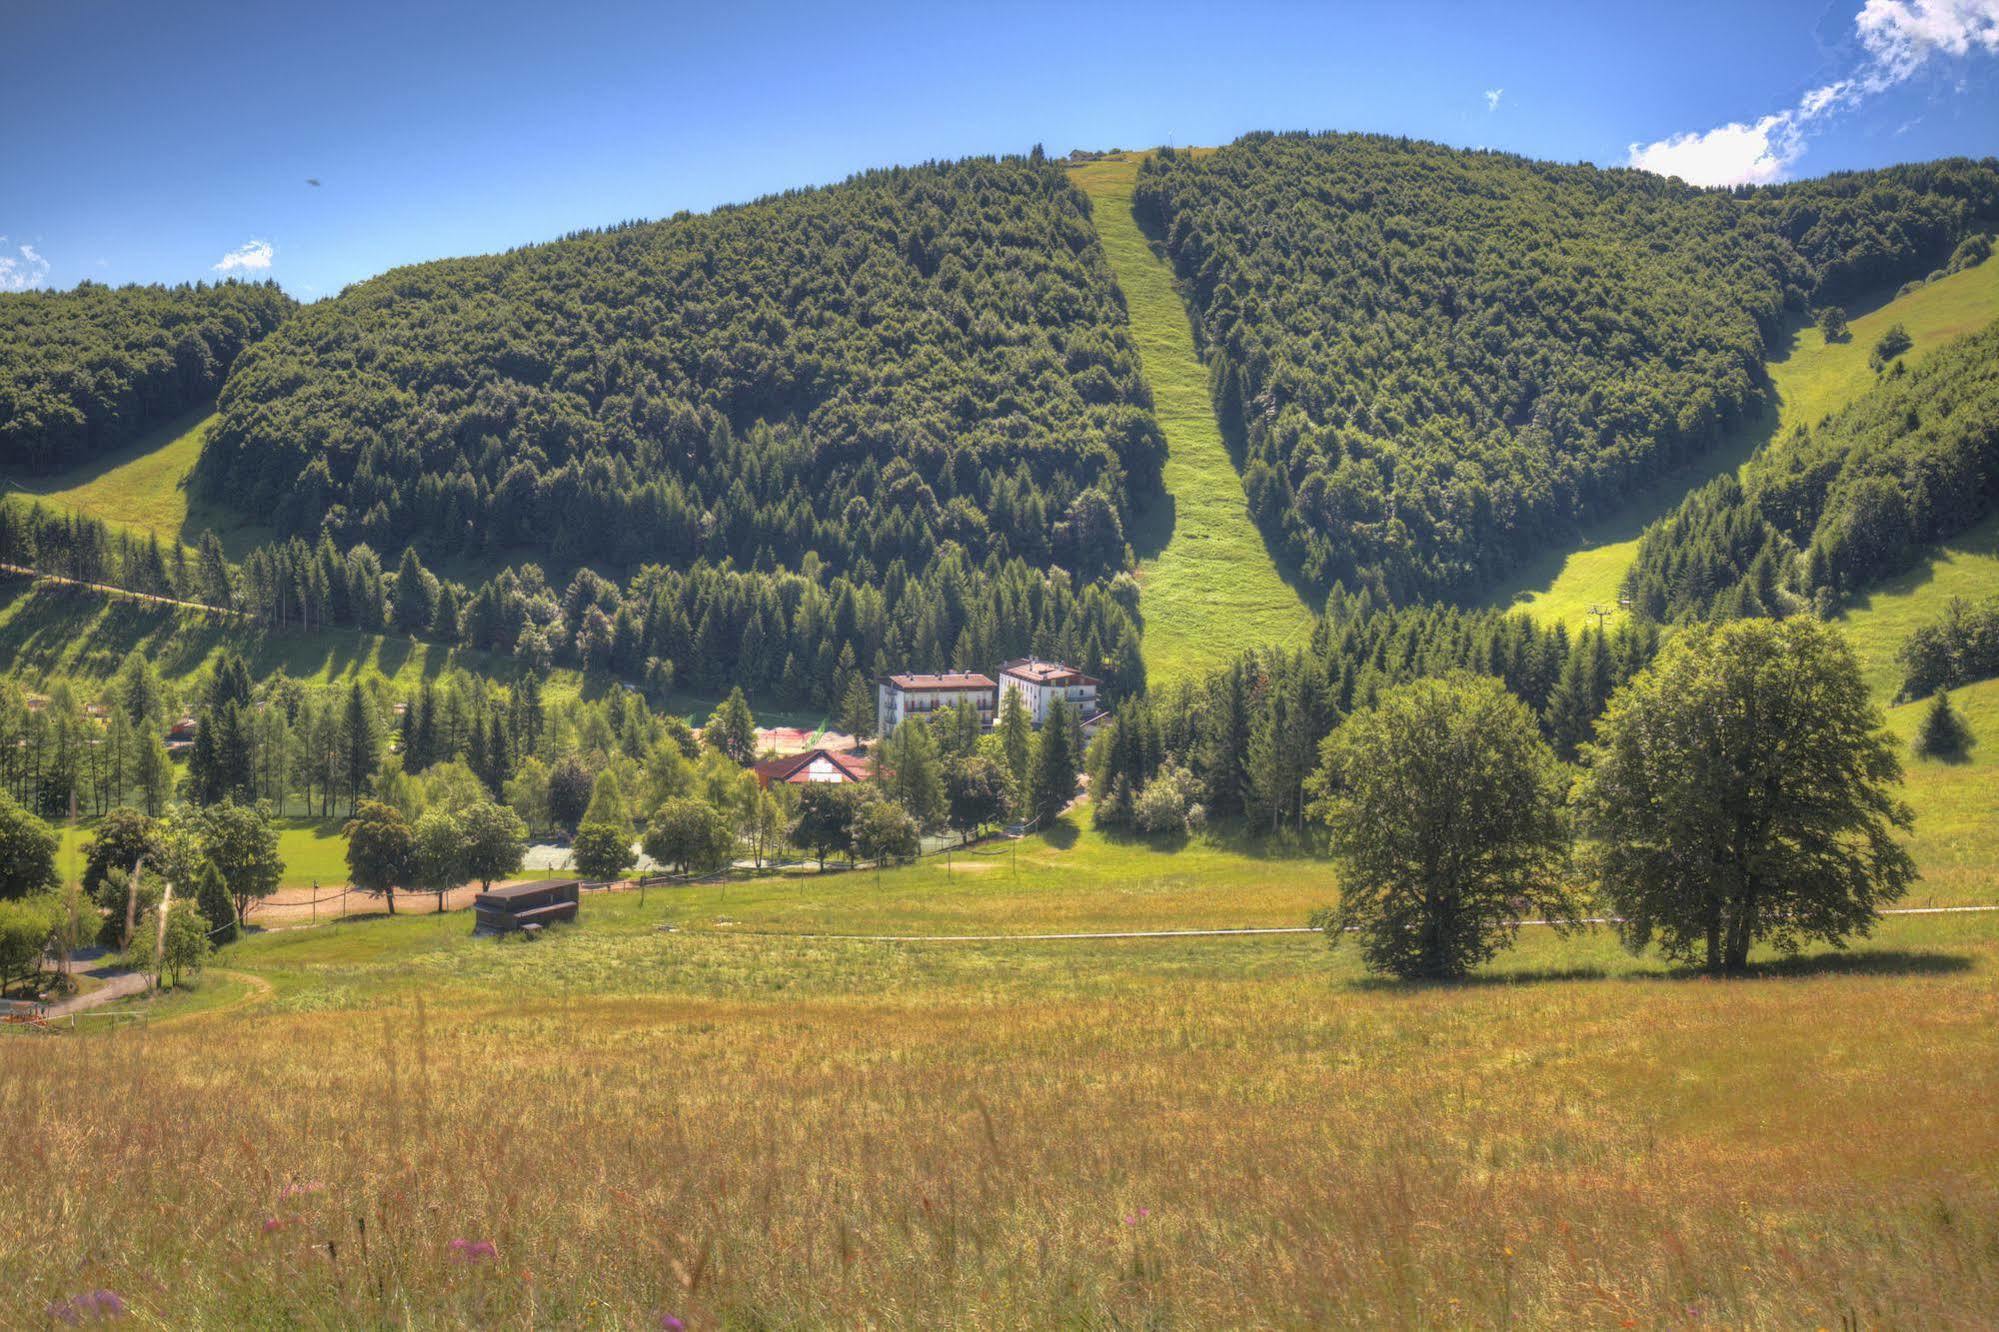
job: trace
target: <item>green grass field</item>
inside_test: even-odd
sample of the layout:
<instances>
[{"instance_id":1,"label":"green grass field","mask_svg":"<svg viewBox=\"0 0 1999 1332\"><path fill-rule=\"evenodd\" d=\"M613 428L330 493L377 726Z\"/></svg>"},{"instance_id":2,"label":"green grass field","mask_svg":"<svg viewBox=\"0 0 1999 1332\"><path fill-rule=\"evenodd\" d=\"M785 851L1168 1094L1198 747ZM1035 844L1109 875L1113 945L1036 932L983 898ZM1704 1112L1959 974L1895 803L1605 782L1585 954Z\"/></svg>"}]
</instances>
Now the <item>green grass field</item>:
<instances>
[{"instance_id":1,"label":"green grass field","mask_svg":"<svg viewBox=\"0 0 1999 1332\"><path fill-rule=\"evenodd\" d=\"M1815 326L1798 326L1784 350L1767 365L1779 405L1776 419L1765 414L1745 424L1727 443L1694 464L1652 486L1620 512L1587 527L1575 549L1552 552L1498 589L1496 603L1519 606L1544 623L1561 622L1580 629L1593 606L1614 607L1644 528L1672 512L1686 492L1746 462L1771 440L1779 440L1797 425L1816 422L1869 390L1877 378L1867 362L1874 343L1892 323L1902 322L1915 341L1905 358L1912 367L1943 345L1999 319L1999 263L1988 262L1887 302L1851 321L1851 338L1828 346Z\"/></svg>"},{"instance_id":2,"label":"green grass field","mask_svg":"<svg viewBox=\"0 0 1999 1332\"><path fill-rule=\"evenodd\" d=\"M13 492L32 496L49 506L93 516L115 529L156 536L163 542L195 546L205 530L215 529L233 559L269 538L269 529L245 521L189 494L186 479L215 420L212 406L204 406L155 428L121 449L52 473L38 473L18 467L0 468L0 480Z\"/></svg>"},{"instance_id":3,"label":"green grass field","mask_svg":"<svg viewBox=\"0 0 1999 1332\"><path fill-rule=\"evenodd\" d=\"M344 819L318 820L295 816L275 820L279 841L279 851L285 865L282 888L307 888L314 884L343 886L348 880L345 838L340 834ZM59 838L57 869L65 878L80 879L85 846L95 833L97 819L84 817L73 824L64 822L54 825Z\"/></svg>"},{"instance_id":4,"label":"green grass field","mask_svg":"<svg viewBox=\"0 0 1999 1332\"><path fill-rule=\"evenodd\" d=\"M1138 158L1128 155L1075 168L1071 178L1091 198L1097 231L1126 300L1130 326L1169 446L1162 497L1141 514L1130 537L1140 562L1144 626L1143 653L1152 682L1206 673L1253 646L1302 643L1310 631L1310 611L1298 592L1286 581L1248 512L1241 480L1214 416L1206 368L1195 348L1191 324L1168 263L1153 251L1130 212Z\"/></svg>"}]
</instances>

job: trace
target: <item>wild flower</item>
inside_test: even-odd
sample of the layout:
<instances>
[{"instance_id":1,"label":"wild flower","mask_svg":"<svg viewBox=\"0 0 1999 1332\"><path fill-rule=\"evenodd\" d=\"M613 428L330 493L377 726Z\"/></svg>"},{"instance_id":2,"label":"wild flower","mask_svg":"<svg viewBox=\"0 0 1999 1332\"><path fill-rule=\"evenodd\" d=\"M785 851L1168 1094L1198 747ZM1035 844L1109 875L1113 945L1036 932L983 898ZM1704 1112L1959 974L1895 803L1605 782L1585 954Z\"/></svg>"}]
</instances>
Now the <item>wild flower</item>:
<instances>
[{"instance_id":1,"label":"wild flower","mask_svg":"<svg viewBox=\"0 0 1999 1332\"><path fill-rule=\"evenodd\" d=\"M453 1238L448 1246L453 1262L469 1263L497 1259L497 1247L492 1241L484 1240L475 1241L461 1238Z\"/></svg>"},{"instance_id":2,"label":"wild flower","mask_svg":"<svg viewBox=\"0 0 1999 1332\"><path fill-rule=\"evenodd\" d=\"M1150 1209L1146 1207L1141 1207L1133 1214L1124 1216L1124 1224L1129 1227L1137 1226L1150 1217Z\"/></svg>"},{"instance_id":3,"label":"wild flower","mask_svg":"<svg viewBox=\"0 0 1999 1332\"><path fill-rule=\"evenodd\" d=\"M683 1332L686 1325L682 1319L670 1313L662 1313L659 1320L659 1326L663 1332Z\"/></svg>"},{"instance_id":4,"label":"wild flower","mask_svg":"<svg viewBox=\"0 0 1999 1332\"><path fill-rule=\"evenodd\" d=\"M126 1303L118 1294L106 1289L96 1289L50 1305L47 1312L51 1318L68 1325L77 1325L88 1319L94 1321L104 1321L123 1317L129 1311Z\"/></svg>"}]
</instances>

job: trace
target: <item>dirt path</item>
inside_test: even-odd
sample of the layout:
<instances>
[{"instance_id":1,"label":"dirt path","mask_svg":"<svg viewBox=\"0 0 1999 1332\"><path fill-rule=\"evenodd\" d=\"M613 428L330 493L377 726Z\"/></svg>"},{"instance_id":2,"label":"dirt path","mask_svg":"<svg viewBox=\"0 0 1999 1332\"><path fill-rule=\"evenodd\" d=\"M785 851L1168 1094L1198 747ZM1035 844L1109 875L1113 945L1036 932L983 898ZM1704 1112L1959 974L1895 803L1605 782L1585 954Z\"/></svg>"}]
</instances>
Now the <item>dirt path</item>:
<instances>
[{"instance_id":1,"label":"dirt path","mask_svg":"<svg viewBox=\"0 0 1999 1332\"><path fill-rule=\"evenodd\" d=\"M149 982L145 974L134 972L119 972L105 978L96 989L48 1005L42 1016L51 1019L68 1016L142 993L147 989Z\"/></svg>"},{"instance_id":2,"label":"dirt path","mask_svg":"<svg viewBox=\"0 0 1999 1332\"><path fill-rule=\"evenodd\" d=\"M158 605L192 610L229 618L248 618L246 612L218 606L135 591L107 584L79 580L38 570L28 566L0 562L0 572L25 577L35 581L91 591L96 593Z\"/></svg>"}]
</instances>

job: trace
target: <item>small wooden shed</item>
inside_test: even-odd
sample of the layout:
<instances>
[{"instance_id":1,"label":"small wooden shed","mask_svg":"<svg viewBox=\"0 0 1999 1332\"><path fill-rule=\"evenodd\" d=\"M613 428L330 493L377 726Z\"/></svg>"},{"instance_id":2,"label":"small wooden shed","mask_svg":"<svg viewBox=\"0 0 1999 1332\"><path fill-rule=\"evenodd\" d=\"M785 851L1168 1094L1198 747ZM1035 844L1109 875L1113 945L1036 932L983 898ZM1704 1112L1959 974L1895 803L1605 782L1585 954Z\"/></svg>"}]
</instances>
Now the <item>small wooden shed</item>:
<instances>
[{"instance_id":1,"label":"small wooden shed","mask_svg":"<svg viewBox=\"0 0 1999 1332\"><path fill-rule=\"evenodd\" d=\"M492 889L477 894L474 903L476 931L499 933L575 919L579 910L580 880L569 879L537 881Z\"/></svg>"}]
</instances>

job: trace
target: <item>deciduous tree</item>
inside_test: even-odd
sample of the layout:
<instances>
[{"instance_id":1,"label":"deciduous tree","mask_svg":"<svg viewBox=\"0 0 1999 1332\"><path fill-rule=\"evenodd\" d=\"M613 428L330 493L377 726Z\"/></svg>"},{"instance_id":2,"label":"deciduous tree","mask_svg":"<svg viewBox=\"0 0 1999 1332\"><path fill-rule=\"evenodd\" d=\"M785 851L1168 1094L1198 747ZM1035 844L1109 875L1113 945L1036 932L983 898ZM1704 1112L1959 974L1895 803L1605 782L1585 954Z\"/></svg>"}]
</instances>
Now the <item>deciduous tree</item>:
<instances>
[{"instance_id":1,"label":"deciduous tree","mask_svg":"<svg viewBox=\"0 0 1999 1332\"><path fill-rule=\"evenodd\" d=\"M1567 844L1560 767L1541 739L1531 712L1496 679L1457 674L1399 685L1331 733L1322 746L1320 767L1311 780L1313 816L1327 828L1341 886L1340 904L1314 914L1311 922L1336 946L1349 931L1357 935L1368 969L1405 978L1448 979L1488 960L1512 939L1522 912L1544 917L1562 928L1578 923L1579 912L1564 873Z\"/></svg>"},{"instance_id":2,"label":"deciduous tree","mask_svg":"<svg viewBox=\"0 0 1999 1332\"><path fill-rule=\"evenodd\" d=\"M1902 771L1852 652L1836 629L1808 617L1682 628L1653 663L1611 701L1593 745L1585 747L1576 804L1604 895L1626 945L1636 952L1655 941L1670 960L1698 963L1710 972L1741 971L1759 941L1792 952L1811 939L1839 945L1870 932L1882 905L1901 898L1917 872L1896 834L1912 826L1912 813L1896 794Z\"/></svg>"}]
</instances>

